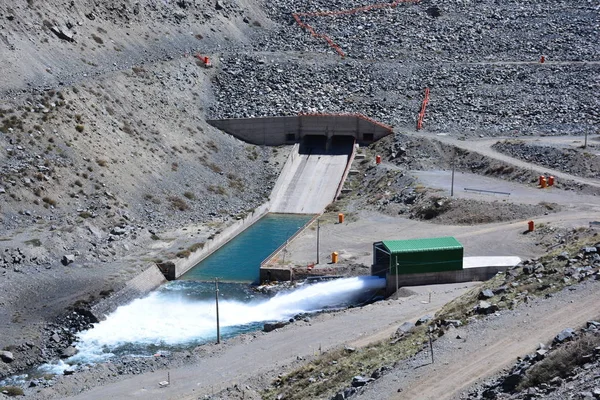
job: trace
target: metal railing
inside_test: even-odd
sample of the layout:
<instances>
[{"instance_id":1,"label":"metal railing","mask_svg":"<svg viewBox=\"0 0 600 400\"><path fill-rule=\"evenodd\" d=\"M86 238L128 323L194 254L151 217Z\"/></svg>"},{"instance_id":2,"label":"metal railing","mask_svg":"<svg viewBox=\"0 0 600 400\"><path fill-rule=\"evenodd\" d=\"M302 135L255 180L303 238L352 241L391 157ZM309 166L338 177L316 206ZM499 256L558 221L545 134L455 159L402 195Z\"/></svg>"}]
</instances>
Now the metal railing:
<instances>
[{"instance_id":1,"label":"metal railing","mask_svg":"<svg viewBox=\"0 0 600 400\"><path fill-rule=\"evenodd\" d=\"M464 188L465 191L470 191L486 193L497 194L505 195L510 196L511 193L509 192L505 192L488 190L471 188Z\"/></svg>"}]
</instances>

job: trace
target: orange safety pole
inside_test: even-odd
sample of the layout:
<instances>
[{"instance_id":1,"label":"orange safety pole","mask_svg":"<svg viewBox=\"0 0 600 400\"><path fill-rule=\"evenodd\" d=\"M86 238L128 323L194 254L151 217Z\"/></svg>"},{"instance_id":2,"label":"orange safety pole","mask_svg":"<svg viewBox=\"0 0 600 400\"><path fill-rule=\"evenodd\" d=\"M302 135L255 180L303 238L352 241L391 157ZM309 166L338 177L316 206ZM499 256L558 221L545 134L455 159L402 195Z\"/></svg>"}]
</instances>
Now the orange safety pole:
<instances>
[{"instance_id":1,"label":"orange safety pole","mask_svg":"<svg viewBox=\"0 0 600 400\"><path fill-rule=\"evenodd\" d=\"M425 88L425 94L421 109L418 116L417 125L417 130L423 129L422 128L423 124L423 120L425 115L426 108L429 101L429 95L430 91L429 88Z\"/></svg>"}]
</instances>

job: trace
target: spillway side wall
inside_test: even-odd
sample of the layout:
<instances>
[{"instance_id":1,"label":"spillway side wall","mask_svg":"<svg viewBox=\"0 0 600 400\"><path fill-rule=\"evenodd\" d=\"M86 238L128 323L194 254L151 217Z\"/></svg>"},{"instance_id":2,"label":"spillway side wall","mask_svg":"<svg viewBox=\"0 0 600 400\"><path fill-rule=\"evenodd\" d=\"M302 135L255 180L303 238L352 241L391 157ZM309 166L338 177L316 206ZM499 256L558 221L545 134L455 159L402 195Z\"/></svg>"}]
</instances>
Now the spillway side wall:
<instances>
[{"instance_id":1,"label":"spillway side wall","mask_svg":"<svg viewBox=\"0 0 600 400\"><path fill-rule=\"evenodd\" d=\"M141 273L134 278L127 282L123 288L114 293L109 297L102 300L98 303L91 307L91 312L98 321L105 319L107 315L114 311L118 307L128 303L137 298L143 297L155 289L162 284L166 283L166 279L158 267L154 264L148 264L147 268Z\"/></svg>"}]
</instances>

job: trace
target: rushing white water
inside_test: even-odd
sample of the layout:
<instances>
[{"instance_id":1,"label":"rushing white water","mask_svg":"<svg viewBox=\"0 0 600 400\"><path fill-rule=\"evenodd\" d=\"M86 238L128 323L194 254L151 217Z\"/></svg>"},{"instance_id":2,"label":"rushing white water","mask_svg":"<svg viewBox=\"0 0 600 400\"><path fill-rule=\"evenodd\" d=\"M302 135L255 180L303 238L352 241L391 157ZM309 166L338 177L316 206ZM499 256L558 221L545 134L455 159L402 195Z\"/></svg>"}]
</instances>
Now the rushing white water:
<instances>
[{"instance_id":1,"label":"rushing white water","mask_svg":"<svg viewBox=\"0 0 600 400\"><path fill-rule=\"evenodd\" d=\"M181 287L176 286L171 290L153 292L148 296L121 307L93 328L78 335L77 347L80 353L70 359L69 363L85 363L102 361L115 353L146 354L165 347L193 345L216 338L216 310L214 298L194 299L181 294ZM245 301L228 300L225 296L219 297L219 315L222 334L226 336L258 328L258 323L287 320L297 314L314 312L329 308L344 307L365 299L375 290L385 287L385 279L365 276L350 278L338 279L326 282L304 285L290 292L282 292L269 299Z\"/></svg>"}]
</instances>

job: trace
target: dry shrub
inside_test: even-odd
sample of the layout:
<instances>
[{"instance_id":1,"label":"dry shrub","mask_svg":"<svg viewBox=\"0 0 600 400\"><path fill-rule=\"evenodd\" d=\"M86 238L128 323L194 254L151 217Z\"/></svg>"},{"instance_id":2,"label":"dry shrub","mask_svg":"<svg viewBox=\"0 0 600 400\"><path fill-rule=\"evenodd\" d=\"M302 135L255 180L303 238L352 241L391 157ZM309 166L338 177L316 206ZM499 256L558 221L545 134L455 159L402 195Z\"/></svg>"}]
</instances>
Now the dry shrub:
<instances>
[{"instance_id":1,"label":"dry shrub","mask_svg":"<svg viewBox=\"0 0 600 400\"><path fill-rule=\"evenodd\" d=\"M204 248L205 244L204 242L199 242L194 244L193 244L189 247L188 248L189 251L193 253L194 252L196 251Z\"/></svg>"},{"instance_id":2,"label":"dry shrub","mask_svg":"<svg viewBox=\"0 0 600 400\"><path fill-rule=\"evenodd\" d=\"M55 206L57 204L56 200L53 199L49 197L43 197L42 200L45 203L51 206Z\"/></svg>"},{"instance_id":3,"label":"dry shrub","mask_svg":"<svg viewBox=\"0 0 600 400\"><path fill-rule=\"evenodd\" d=\"M182 199L176 196L172 196L167 199L170 201L173 208L180 211L185 211L189 209L189 205Z\"/></svg>"},{"instance_id":4,"label":"dry shrub","mask_svg":"<svg viewBox=\"0 0 600 400\"><path fill-rule=\"evenodd\" d=\"M6 392L7 396L13 397L16 396L23 396L24 394L23 389L19 387L13 386L2 386L4 387L0 387L0 393Z\"/></svg>"},{"instance_id":5,"label":"dry shrub","mask_svg":"<svg viewBox=\"0 0 600 400\"><path fill-rule=\"evenodd\" d=\"M177 251L176 256L179 258L188 258L191 254L192 253L188 250L182 250L178 252Z\"/></svg>"}]
</instances>

